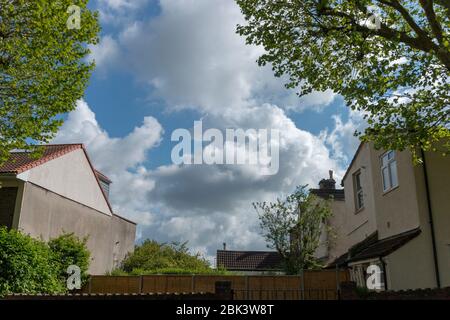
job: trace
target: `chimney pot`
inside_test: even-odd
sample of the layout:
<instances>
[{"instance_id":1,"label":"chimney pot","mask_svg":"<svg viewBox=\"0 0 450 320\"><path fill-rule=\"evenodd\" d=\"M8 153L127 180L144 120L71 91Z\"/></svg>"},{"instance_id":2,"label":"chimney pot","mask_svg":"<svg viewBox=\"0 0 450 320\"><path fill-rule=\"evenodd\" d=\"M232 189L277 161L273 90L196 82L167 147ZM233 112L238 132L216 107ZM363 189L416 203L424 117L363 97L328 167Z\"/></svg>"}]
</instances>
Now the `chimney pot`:
<instances>
[{"instance_id":1,"label":"chimney pot","mask_svg":"<svg viewBox=\"0 0 450 320\"><path fill-rule=\"evenodd\" d=\"M223 250L226 251L226 244L224 241L223 246Z\"/></svg>"}]
</instances>

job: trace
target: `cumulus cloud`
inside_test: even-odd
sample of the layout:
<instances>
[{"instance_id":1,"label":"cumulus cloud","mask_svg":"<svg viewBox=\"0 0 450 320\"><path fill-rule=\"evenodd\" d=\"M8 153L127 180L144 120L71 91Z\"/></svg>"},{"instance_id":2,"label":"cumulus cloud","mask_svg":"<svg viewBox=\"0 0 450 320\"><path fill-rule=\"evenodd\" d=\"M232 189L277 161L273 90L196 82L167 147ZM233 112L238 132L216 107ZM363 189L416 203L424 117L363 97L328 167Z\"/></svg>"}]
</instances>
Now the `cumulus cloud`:
<instances>
[{"instance_id":1,"label":"cumulus cloud","mask_svg":"<svg viewBox=\"0 0 450 320\"><path fill-rule=\"evenodd\" d=\"M147 194L154 188L154 182L147 177L143 162L147 160L147 152L159 144L163 130L158 121L152 117L145 117L141 126L137 127L125 137L118 138L112 137L99 125L93 112L84 100L79 100L75 111L71 112L53 142L58 143L84 143L96 168L110 177L113 181L111 188L111 197L116 212L121 213L139 223L148 224L152 221L152 214L145 206L141 206L140 202L146 202Z\"/></svg>"},{"instance_id":2,"label":"cumulus cloud","mask_svg":"<svg viewBox=\"0 0 450 320\"><path fill-rule=\"evenodd\" d=\"M300 99L291 91L285 89L282 80L275 78L270 67L261 68L254 62L262 52L262 48L245 45L244 40L235 33L236 24L241 23L243 18L236 3L226 0L161 0L159 3L161 14L145 21L124 22L124 29L117 35L104 37L101 44L93 55L102 66L111 65L114 60L121 59L121 64L151 89L151 96L163 99L168 110L175 112L181 109L194 109L201 115L205 128L217 128L223 132L227 128L256 129L280 129L280 166L277 175L261 175L258 167L245 165L174 165L170 163L153 169L148 169L148 150L158 147L164 130L155 118L147 117L130 133L123 137L111 137L96 120L95 114L84 100L79 101L77 109L70 114L55 141L60 142L84 142L96 166L112 178L111 199L114 209L121 214L139 222L139 235L145 238L152 238L162 241L189 240L191 247L206 254L211 260L216 251L225 241L231 249L264 249L265 244L260 232L257 214L252 207L252 201L270 201L292 192L297 185L309 184L313 188L332 168L340 177L344 170L342 163L347 148L340 140L354 123L346 124L336 117L336 128L316 136L296 126L285 112L300 111L310 108L321 110L336 98L333 92L315 93ZM131 1L122 0L110 1L102 0L104 11L114 14L121 8L132 11Z\"/></svg>"},{"instance_id":3,"label":"cumulus cloud","mask_svg":"<svg viewBox=\"0 0 450 320\"><path fill-rule=\"evenodd\" d=\"M100 14L100 19L103 24L107 24L120 25L127 23L131 21L135 18L135 14L153 0L96 0L96 7Z\"/></svg>"},{"instance_id":4,"label":"cumulus cloud","mask_svg":"<svg viewBox=\"0 0 450 320\"><path fill-rule=\"evenodd\" d=\"M149 202L161 209L158 219L162 221L157 231L148 229L145 234L159 235L164 238L189 239L195 247L202 247L210 254L220 247L222 242L227 242L229 248L240 249L264 249L265 245L260 233L258 218L252 206L253 201L270 201L293 191L297 185L308 184L312 187L316 186L319 180L325 176L329 169L335 169L337 176L342 176L343 170L336 161L331 158L328 150L320 138L296 127L281 108L267 104L262 106L245 108L239 115L232 113L204 118L204 122L208 127L225 128L229 127L254 128L258 127L280 129L280 170L276 175L262 176L250 166L226 165L191 165L179 166L171 165L160 167L149 173L155 183L155 188L149 195Z\"/></svg>"},{"instance_id":5,"label":"cumulus cloud","mask_svg":"<svg viewBox=\"0 0 450 320\"><path fill-rule=\"evenodd\" d=\"M364 112L350 110L347 122L343 120L341 115L334 115L333 117L335 124L334 128L332 130L326 129L320 133L320 137L325 144L330 148L333 158L338 160L344 165L350 161L360 142L358 138L354 134L356 131L361 132L367 127L367 123L364 118Z\"/></svg>"},{"instance_id":6,"label":"cumulus cloud","mask_svg":"<svg viewBox=\"0 0 450 320\"><path fill-rule=\"evenodd\" d=\"M248 105L270 103L295 111L301 111L309 107L319 110L332 102L335 96L331 91L316 92L299 100L294 90L288 90L284 87L285 79L279 79L274 76L270 66L260 67L254 62L264 52L261 47L245 45L245 39L236 34L236 25L245 22L236 2L225 0L212 1L208 0L160 0L160 15L147 20L136 20L126 23L116 40L121 49L121 56L112 50L115 43L110 36L106 36L104 48L99 45L96 55L101 58L106 57L114 58L129 71L133 72L137 78L146 83L154 96L163 99L171 110L190 108L207 112L220 112L226 108L236 109Z\"/></svg>"},{"instance_id":7,"label":"cumulus cloud","mask_svg":"<svg viewBox=\"0 0 450 320\"><path fill-rule=\"evenodd\" d=\"M95 61L97 69L101 69L103 70L108 67L111 67L118 60L120 53L119 46L114 38L110 35L106 35L100 39L100 42L96 45L90 45L89 48L91 52L88 59Z\"/></svg>"}]
</instances>

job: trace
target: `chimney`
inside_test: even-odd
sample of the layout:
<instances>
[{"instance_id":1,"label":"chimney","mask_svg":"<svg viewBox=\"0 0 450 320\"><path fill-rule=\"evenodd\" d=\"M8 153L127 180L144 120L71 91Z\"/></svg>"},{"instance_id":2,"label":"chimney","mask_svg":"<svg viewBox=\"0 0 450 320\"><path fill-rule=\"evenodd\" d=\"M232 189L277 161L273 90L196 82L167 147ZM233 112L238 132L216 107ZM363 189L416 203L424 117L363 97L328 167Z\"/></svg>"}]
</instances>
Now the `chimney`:
<instances>
[{"instance_id":1,"label":"chimney","mask_svg":"<svg viewBox=\"0 0 450 320\"><path fill-rule=\"evenodd\" d=\"M226 244L224 241L223 246L223 250L226 251Z\"/></svg>"},{"instance_id":2,"label":"chimney","mask_svg":"<svg viewBox=\"0 0 450 320\"><path fill-rule=\"evenodd\" d=\"M319 188L322 189L335 189L335 186L336 182L333 178L333 170L329 170L329 179L322 179L319 183Z\"/></svg>"}]
</instances>

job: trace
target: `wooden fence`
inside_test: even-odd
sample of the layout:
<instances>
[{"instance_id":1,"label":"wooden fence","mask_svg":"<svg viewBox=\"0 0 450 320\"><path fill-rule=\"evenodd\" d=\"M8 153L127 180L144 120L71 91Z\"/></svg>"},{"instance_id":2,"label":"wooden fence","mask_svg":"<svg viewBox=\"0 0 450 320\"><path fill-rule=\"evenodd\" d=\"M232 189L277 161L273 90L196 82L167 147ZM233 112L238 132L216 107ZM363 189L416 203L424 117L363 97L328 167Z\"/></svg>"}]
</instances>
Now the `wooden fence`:
<instances>
[{"instance_id":1,"label":"wooden fence","mask_svg":"<svg viewBox=\"0 0 450 320\"><path fill-rule=\"evenodd\" d=\"M340 282L350 281L347 270L321 270L319 271L305 271L303 279L299 276L265 275L251 275L247 276L243 275L218 276L208 275L158 275L136 276L93 276L81 292L86 293L177 293L190 292L188 293L214 292L216 281L230 281L232 289L235 294L234 299L280 299L284 300L301 299L337 299Z\"/></svg>"}]
</instances>

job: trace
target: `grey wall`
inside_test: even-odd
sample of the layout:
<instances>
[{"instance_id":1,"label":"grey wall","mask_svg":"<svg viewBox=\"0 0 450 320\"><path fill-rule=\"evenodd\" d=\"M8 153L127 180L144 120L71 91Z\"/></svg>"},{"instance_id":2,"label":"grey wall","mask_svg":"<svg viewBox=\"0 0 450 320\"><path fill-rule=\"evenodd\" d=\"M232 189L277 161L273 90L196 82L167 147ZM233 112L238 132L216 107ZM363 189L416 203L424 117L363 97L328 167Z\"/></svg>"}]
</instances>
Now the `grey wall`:
<instances>
[{"instance_id":1,"label":"grey wall","mask_svg":"<svg viewBox=\"0 0 450 320\"><path fill-rule=\"evenodd\" d=\"M81 237L88 236L88 247L91 253L91 262L89 272L97 275L113 270L115 257L117 262L125 256L127 252L133 250L134 245L136 225L116 216L111 216L103 213L54 193L31 183L25 183L18 229L34 237L40 237L46 241L59 235L64 232L72 232Z\"/></svg>"}]
</instances>

